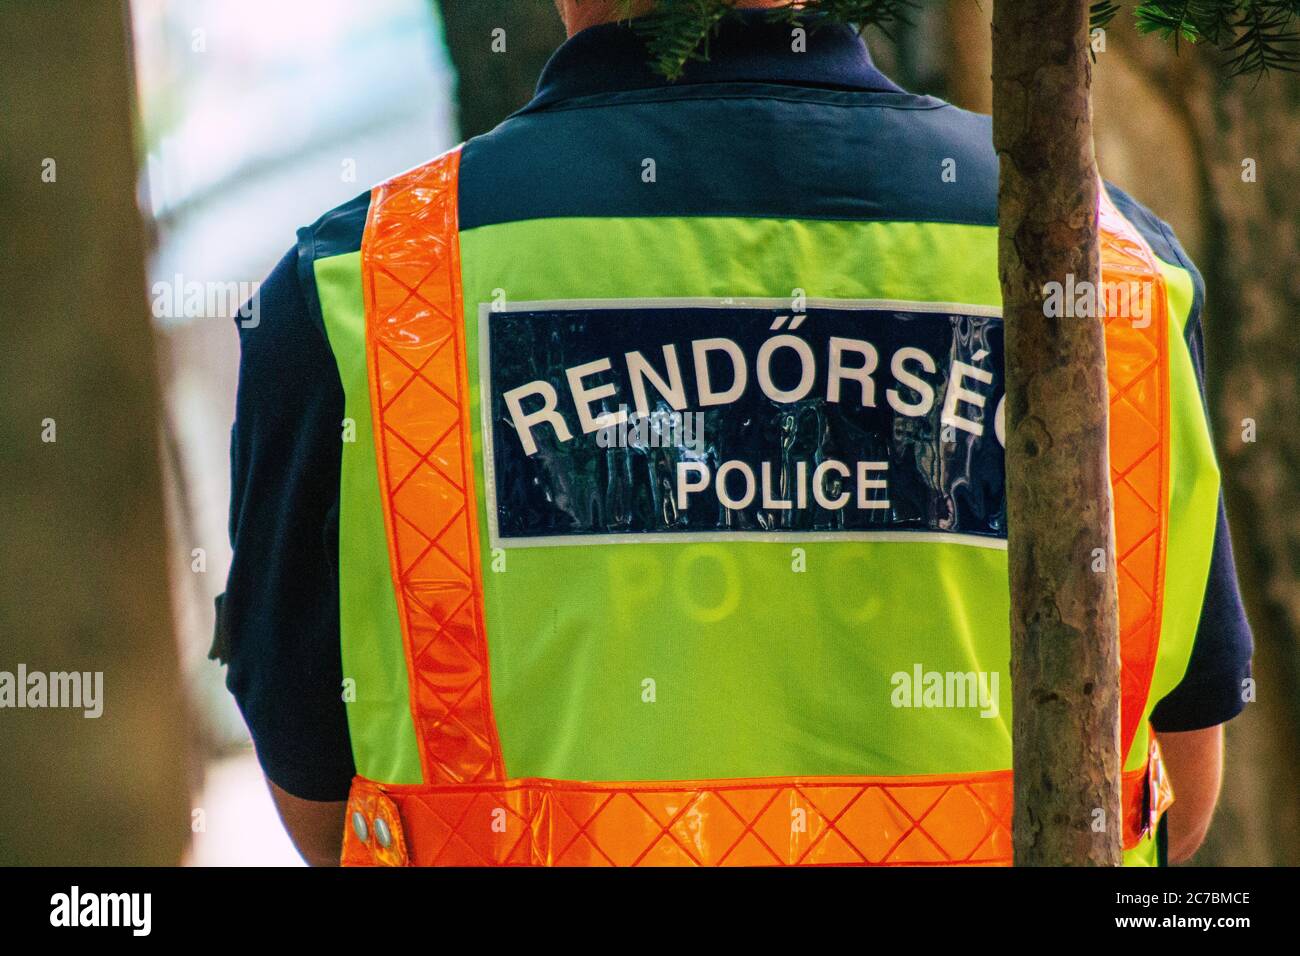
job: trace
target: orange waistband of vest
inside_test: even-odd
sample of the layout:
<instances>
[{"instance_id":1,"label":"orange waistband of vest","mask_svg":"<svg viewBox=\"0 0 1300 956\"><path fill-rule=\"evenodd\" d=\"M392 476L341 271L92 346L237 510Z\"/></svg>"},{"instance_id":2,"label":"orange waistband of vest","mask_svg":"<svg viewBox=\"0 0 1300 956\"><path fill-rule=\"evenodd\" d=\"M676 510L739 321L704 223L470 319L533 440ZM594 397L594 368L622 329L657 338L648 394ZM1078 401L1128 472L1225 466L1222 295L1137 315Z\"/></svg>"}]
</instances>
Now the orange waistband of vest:
<instances>
[{"instance_id":1,"label":"orange waistband of vest","mask_svg":"<svg viewBox=\"0 0 1300 956\"><path fill-rule=\"evenodd\" d=\"M1010 865L1011 859L1012 774L1003 772L908 777L776 778L673 782L591 783L534 779L445 786L385 786L357 777L348 804L342 860L344 866L537 866ZM1130 849L1151 832L1173 797L1154 741L1147 766L1121 776L1124 846Z\"/></svg>"}]
</instances>

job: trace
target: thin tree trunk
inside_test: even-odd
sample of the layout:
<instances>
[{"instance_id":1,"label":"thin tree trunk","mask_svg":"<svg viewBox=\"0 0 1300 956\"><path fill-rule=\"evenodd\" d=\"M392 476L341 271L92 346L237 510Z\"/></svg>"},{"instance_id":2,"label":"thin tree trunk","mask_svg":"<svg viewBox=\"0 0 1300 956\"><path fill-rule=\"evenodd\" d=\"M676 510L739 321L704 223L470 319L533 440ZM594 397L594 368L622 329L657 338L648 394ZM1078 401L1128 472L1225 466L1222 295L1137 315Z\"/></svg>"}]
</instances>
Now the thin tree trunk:
<instances>
[{"instance_id":1,"label":"thin tree trunk","mask_svg":"<svg viewBox=\"0 0 1300 956\"><path fill-rule=\"evenodd\" d=\"M943 10L945 22L943 53L947 63L944 78L947 91L946 100L964 109L989 114L992 110L990 77L991 69L991 51L989 41L990 23L992 12L989 6L968 0L948 0Z\"/></svg>"},{"instance_id":2,"label":"thin tree trunk","mask_svg":"<svg viewBox=\"0 0 1300 956\"><path fill-rule=\"evenodd\" d=\"M542 66L566 36L552 0L438 0L449 54L458 77L456 97L460 136L465 139L487 132L530 100Z\"/></svg>"},{"instance_id":3,"label":"thin tree trunk","mask_svg":"<svg viewBox=\"0 0 1300 956\"><path fill-rule=\"evenodd\" d=\"M166 570L166 542L158 445L159 401L144 272L144 233L135 195L137 161L131 136L135 91L130 62L125 4L47 0L6 5L0 39L0 222L4 223L6 251L0 258L0 288L4 288L5 340L0 359L0 487L4 487L0 557L0 671L80 673L82 706L6 709L0 717L0 864L175 865L191 834L186 782L186 735Z\"/></svg>"},{"instance_id":4,"label":"thin tree trunk","mask_svg":"<svg viewBox=\"0 0 1300 956\"><path fill-rule=\"evenodd\" d=\"M1119 654L1114 545L1107 440L1108 401L1103 324L1099 317L1051 318L1044 315L1043 290L1048 282L1101 285L1096 213L1099 186L1091 133L1088 0L995 0L993 21L994 141L1000 158L999 267L1005 315L1007 396L1006 441L1013 684L1014 849L1016 865L1117 865L1121 860L1119 718ZM1104 571L1093 572L1095 548L1104 555Z\"/></svg>"}]
</instances>

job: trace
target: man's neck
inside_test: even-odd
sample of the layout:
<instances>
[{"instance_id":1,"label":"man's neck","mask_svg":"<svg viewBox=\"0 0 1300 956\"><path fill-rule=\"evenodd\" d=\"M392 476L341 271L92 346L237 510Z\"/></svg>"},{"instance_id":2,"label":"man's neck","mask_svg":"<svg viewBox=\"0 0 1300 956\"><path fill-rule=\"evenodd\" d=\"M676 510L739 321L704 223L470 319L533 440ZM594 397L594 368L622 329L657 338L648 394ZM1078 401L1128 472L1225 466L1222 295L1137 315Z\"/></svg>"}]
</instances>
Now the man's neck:
<instances>
[{"instance_id":1,"label":"man's neck","mask_svg":"<svg viewBox=\"0 0 1300 956\"><path fill-rule=\"evenodd\" d=\"M589 27L611 22L627 17L642 16L653 8L656 0L633 0L629 6L618 0L559 0L560 12L569 36ZM790 5L791 0L736 0L734 6L738 8L773 8Z\"/></svg>"}]
</instances>

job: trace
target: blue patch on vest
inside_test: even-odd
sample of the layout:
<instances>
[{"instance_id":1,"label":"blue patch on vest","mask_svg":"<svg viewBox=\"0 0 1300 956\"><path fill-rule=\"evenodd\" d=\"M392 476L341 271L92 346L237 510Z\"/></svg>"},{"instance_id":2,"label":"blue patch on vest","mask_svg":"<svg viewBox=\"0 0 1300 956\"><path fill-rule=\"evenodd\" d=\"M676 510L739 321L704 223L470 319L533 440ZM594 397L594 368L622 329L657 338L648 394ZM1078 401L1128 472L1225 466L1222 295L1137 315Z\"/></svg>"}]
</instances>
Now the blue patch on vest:
<instances>
[{"instance_id":1,"label":"blue patch on vest","mask_svg":"<svg viewBox=\"0 0 1300 956\"><path fill-rule=\"evenodd\" d=\"M1003 336L997 309L964 305L838 300L666 300L483 304L480 308L480 368L489 524L493 547L711 538L913 538L938 534L992 547L1004 546L1006 525L1002 434Z\"/></svg>"}]
</instances>

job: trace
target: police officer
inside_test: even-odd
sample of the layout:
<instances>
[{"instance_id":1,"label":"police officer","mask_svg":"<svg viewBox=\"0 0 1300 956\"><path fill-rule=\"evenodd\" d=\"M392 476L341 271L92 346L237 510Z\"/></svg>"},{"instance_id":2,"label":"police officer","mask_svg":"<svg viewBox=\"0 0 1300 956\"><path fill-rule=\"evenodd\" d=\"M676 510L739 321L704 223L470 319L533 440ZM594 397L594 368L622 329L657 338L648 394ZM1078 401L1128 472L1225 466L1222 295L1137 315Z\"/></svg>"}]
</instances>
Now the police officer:
<instances>
[{"instance_id":1,"label":"police officer","mask_svg":"<svg viewBox=\"0 0 1300 956\"><path fill-rule=\"evenodd\" d=\"M777 23L757 9L728 24L678 82L662 80L612 2L561 0L570 37L546 66L533 101L494 130L335 209L306 229L263 287L261 325L242 330L231 525L234 555L224 607L230 678L287 827L309 862L357 864L913 864L1010 863L1011 751L1001 315L996 263L996 165L988 119L902 90L876 69L852 28ZM1100 198L1104 275L1140 283L1140 316L1107 324L1123 660L1123 836L1128 864L1187 858L1202 841L1220 785L1222 724L1239 712L1250 653L1200 388L1202 280L1165 224L1112 186Z\"/></svg>"}]
</instances>

